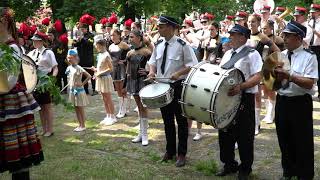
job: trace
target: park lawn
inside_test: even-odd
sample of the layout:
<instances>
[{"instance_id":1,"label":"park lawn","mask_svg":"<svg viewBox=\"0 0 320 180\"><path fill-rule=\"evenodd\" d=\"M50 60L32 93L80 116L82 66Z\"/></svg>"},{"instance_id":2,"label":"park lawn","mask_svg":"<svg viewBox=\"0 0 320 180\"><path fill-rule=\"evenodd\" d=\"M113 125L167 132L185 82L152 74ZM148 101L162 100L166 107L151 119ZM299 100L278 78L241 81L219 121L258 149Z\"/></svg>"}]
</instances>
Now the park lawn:
<instances>
[{"instance_id":1,"label":"park lawn","mask_svg":"<svg viewBox=\"0 0 320 180\"><path fill-rule=\"evenodd\" d=\"M41 137L45 160L40 166L33 167L31 170L31 176L32 180L52 180L107 179L204 179L220 179L227 180L235 179L235 175L222 178L215 177L214 173L220 168L218 140L217 130L205 125L203 129L204 138L198 142L191 141L195 131L196 123L193 124L193 128L189 137L189 141L187 165L182 168L176 168L173 161L166 163L161 163L161 158L165 150L165 140L162 120L158 110L150 111L149 146L143 147L139 144L131 143L131 139L137 134L137 130L133 128L137 123L137 114L132 112L113 126L100 126L99 122L103 117L103 108L100 96L90 97L92 103L86 110L88 118L86 132L80 133L71 132L77 126L74 113L65 111L61 106L55 106L55 135L49 138ZM255 159L251 179L278 179L281 175L281 170L280 159L281 155L276 137L274 124L270 125L262 124L263 128L255 141ZM320 139L320 115L319 110L320 104L316 102L315 112L314 116L315 120L315 164L316 175L315 179L319 178L319 173L320 155L319 151ZM4 173L0 175L0 179L10 179L10 173ZM38 115L36 124L40 125Z\"/></svg>"}]
</instances>

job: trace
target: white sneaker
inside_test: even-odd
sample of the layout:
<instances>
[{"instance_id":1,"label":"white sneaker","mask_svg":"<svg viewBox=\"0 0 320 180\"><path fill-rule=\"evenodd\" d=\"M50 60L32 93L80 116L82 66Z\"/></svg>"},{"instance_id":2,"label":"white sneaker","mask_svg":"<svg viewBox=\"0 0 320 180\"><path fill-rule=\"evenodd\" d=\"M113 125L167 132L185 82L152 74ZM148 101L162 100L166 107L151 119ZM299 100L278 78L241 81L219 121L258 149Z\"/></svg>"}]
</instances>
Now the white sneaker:
<instances>
[{"instance_id":1,"label":"white sneaker","mask_svg":"<svg viewBox=\"0 0 320 180\"><path fill-rule=\"evenodd\" d=\"M106 121L109 121L107 120L111 118L108 116L106 116L102 121L101 120L99 124L102 125L104 125Z\"/></svg>"},{"instance_id":2,"label":"white sneaker","mask_svg":"<svg viewBox=\"0 0 320 180\"><path fill-rule=\"evenodd\" d=\"M255 135L258 135L259 133L260 126L256 127L255 128Z\"/></svg>"},{"instance_id":3,"label":"white sneaker","mask_svg":"<svg viewBox=\"0 0 320 180\"><path fill-rule=\"evenodd\" d=\"M81 132L86 130L86 128L84 127L79 127L73 130L76 132Z\"/></svg>"},{"instance_id":4,"label":"white sneaker","mask_svg":"<svg viewBox=\"0 0 320 180\"><path fill-rule=\"evenodd\" d=\"M142 136L140 134L133 139L132 140L131 142L136 143L143 141L142 140Z\"/></svg>"},{"instance_id":5,"label":"white sneaker","mask_svg":"<svg viewBox=\"0 0 320 180\"><path fill-rule=\"evenodd\" d=\"M196 133L196 134L193 138L194 141L197 141L201 139L202 138L202 134L198 133Z\"/></svg>"},{"instance_id":6,"label":"white sneaker","mask_svg":"<svg viewBox=\"0 0 320 180\"><path fill-rule=\"evenodd\" d=\"M105 120L104 119L103 125L109 126L112 125L118 121L114 118L110 118Z\"/></svg>"}]
</instances>

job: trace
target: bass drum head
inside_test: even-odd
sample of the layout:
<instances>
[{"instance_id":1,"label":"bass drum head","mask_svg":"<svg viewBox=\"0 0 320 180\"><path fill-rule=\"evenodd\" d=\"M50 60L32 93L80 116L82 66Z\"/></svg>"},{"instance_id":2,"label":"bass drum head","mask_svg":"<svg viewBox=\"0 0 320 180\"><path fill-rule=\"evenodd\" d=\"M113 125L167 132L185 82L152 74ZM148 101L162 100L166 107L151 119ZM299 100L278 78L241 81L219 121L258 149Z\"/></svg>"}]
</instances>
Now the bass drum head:
<instances>
[{"instance_id":1,"label":"bass drum head","mask_svg":"<svg viewBox=\"0 0 320 180\"><path fill-rule=\"evenodd\" d=\"M224 77L219 85L217 91L220 93L216 94L216 95L213 108L215 113L214 113L213 117L214 123L217 129L222 129L226 127L230 124L231 124L234 119L236 116L241 103L241 97L242 97L241 93L234 96L228 96L228 90L235 85L243 82L244 78L242 72L236 69L230 69L232 70L228 70L224 73Z\"/></svg>"},{"instance_id":2,"label":"bass drum head","mask_svg":"<svg viewBox=\"0 0 320 180\"><path fill-rule=\"evenodd\" d=\"M23 55L23 59L22 64L23 75L27 91L26 89L27 94L28 93L31 93L35 88L37 84L37 72L36 65L33 60L29 57L25 55Z\"/></svg>"}]
</instances>

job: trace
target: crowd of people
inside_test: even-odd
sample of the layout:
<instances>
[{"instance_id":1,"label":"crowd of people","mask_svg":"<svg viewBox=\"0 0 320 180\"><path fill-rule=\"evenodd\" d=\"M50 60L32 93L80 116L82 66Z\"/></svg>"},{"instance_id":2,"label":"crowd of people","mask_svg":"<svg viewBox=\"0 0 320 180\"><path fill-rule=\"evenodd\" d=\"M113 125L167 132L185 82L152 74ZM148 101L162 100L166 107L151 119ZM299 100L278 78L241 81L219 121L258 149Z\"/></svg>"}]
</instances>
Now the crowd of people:
<instances>
[{"instance_id":1,"label":"crowd of people","mask_svg":"<svg viewBox=\"0 0 320 180\"><path fill-rule=\"evenodd\" d=\"M233 124L218 131L220 152L220 159L224 166L215 176L224 176L238 172L238 179L248 179L251 172L254 159L254 137L260 133L261 107L265 102L266 114L263 120L267 123L275 123L281 154L281 163L283 170L283 179L290 179L296 176L300 179L314 179L314 156L312 104L312 97L315 93L316 82L320 83L318 74L320 53L320 4L311 4L309 20L307 8L295 7L292 20L287 23L282 15L287 9L277 6L273 15L270 6L263 6L259 14L240 11L233 15L226 15L224 20L217 22L213 14L205 13L198 16L186 17L181 25L175 18L167 16L151 17L147 26L138 21L127 20L119 28L117 15L113 14L109 17L100 19L101 32L91 31L95 18L88 14L83 15L77 24L76 30L71 32L72 46L69 42L65 26L59 19L52 23L47 17L38 28L32 31L22 22L17 32L12 10L6 5L0 6L0 43L9 45L15 52L15 57L25 53L34 60L38 70L57 79L57 85L63 93L69 93L69 100L74 106L79 125L74 131L79 132L85 131L85 107L90 104L87 95L89 94L88 81L92 86L92 95L101 94L105 111L105 118L100 121L100 125L110 126L126 116L132 96L136 104L139 118L139 133L131 142L148 146L148 109L141 101L139 93L154 77L163 78L175 90L172 102L160 109L164 124L166 146L162 161L176 160L176 167L185 166L188 146L188 137L193 120L183 116L179 102L183 88L182 83L192 67L200 62L215 64L223 69L235 68L241 71L245 81L232 87L228 91L229 97L242 93L241 104ZM0 94L0 172L11 171L13 179L29 179L29 167L39 164L43 159L43 154L35 125L34 112L39 111L42 128L41 136L48 137L53 136L53 107L50 93L36 90L31 94L27 94L23 79L20 75L16 86L6 94ZM280 89L276 91L268 89L263 85L261 72L264 60L274 52L281 52L289 60L291 68L289 71L280 66L273 69L278 81L283 82ZM197 131L192 140L199 141L202 137L202 124L197 121ZM115 90L118 98L118 112L117 114L112 96ZM235 159L235 147L239 149L240 165ZM175 119L178 125L178 147L176 139ZM94 59L94 48L98 54Z\"/></svg>"}]
</instances>

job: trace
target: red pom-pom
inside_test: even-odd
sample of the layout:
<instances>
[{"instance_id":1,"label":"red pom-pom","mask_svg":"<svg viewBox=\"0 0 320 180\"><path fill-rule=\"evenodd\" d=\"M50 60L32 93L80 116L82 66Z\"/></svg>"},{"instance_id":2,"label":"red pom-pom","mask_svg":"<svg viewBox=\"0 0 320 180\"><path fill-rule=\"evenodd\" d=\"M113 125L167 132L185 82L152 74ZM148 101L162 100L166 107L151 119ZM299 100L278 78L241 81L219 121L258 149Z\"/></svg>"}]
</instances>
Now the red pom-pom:
<instances>
[{"instance_id":1,"label":"red pom-pom","mask_svg":"<svg viewBox=\"0 0 320 180\"><path fill-rule=\"evenodd\" d=\"M95 21L96 18L88 14L84 14L83 17L82 15L79 21L84 24L91 25L92 26L94 21Z\"/></svg>"},{"instance_id":2,"label":"red pom-pom","mask_svg":"<svg viewBox=\"0 0 320 180\"><path fill-rule=\"evenodd\" d=\"M33 35L37 30L37 26L36 25L32 25L29 29L30 31L30 35Z\"/></svg>"},{"instance_id":3,"label":"red pom-pom","mask_svg":"<svg viewBox=\"0 0 320 180\"><path fill-rule=\"evenodd\" d=\"M109 18L109 22L112 24L117 24L118 20L118 19L115 13L112 13L110 17Z\"/></svg>"},{"instance_id":4,"label":"red pom-pom","mask_svg":"<svg viewBox=\"0 0 320 180\"><path fill-rule=\"evenodd\" d=\"M54 28L55 28L57 32L62 33L63 31L63 26L61 20L56 20L54 24Z\"/></svg>"},{"instance_id":5,"label":"red pom-pom","mask_svg":"<svg viewBox=\"0 0 320 180\"><path fill-rule=\"evenodd\" d=\"M134 22L130 19L129 19L125 21L124 24L125 26L130 27L132 26L130 25Z\"/></svg>"},{"instance_id":6,"label":"red pom-pom","mask_svg":"<svg viewBox=\"0 0 320 180\"><path fill-rule=\"evenodd\" d=\"M68 39L67 34L63 34L59 36L59 41L64 44L67 45L68 43Z\"/></svg>"},{"instance_id":7,"label":"red pom-pom","mask_svg":"<svg viewBox=\"0 0 320 180\"><path fill-rule=\"evenodd\" d=\"M185 20L184 23L190 25L188 26L193 26L193 24L192 20Z\"/></svg>"},{"instance_id":8,"label":"red pom-pom","mask_svg":"<svg viewBox=\"0 0 320 180\"><path fill-rule=\"evenodd\" d=\"M40 31L38 31L34 34L36 35L40 37L42 38L40 39L47 40L48 38L48 36L44 33Z\"/></svg>"},{"instance_id":9,"label":"red pom-pom","mask_svg":"<svg viewBox=\"0 0 320 180\"><path fill-rule=\"evenodd\" d=\"M46 18L42 20L42 24L46 26L49 26L50 22L50 18L46 17L48 18Z\"/></svg>"},{"instance_id":10,"label":"red pom-pom","mask_svg":"<svg viewBox=\"0 0 320 180\"><path fill-rule=\"evenodd\" d=\"M98 22L103 25L104 25L108 23L109 22L107 18L105 17L104 17Z\"/></svg>"},{"instance_id":11,"label":"red pom-pom","mask_svg":"<svg viewBox=\"0 0 320 180\"><path fill-rule=\"evenodd\" d=\"M19 30L18 31L22 34L23 34L24 37L28 37L30 34L30 30L28 26L24 23L23 22L20 26Z\"/></svg>"},{"instance_id":12,"label":"red pom-pom","mask_svg":"<svg viewBox=\"0 0 320 180\"><path fill-rule=\"evenodd\" d=\"M206 17L208 18L206 19L212 20L216 17L215 16L211 14L206 12L204 15Z\"/></svg>"}]
</instances>

